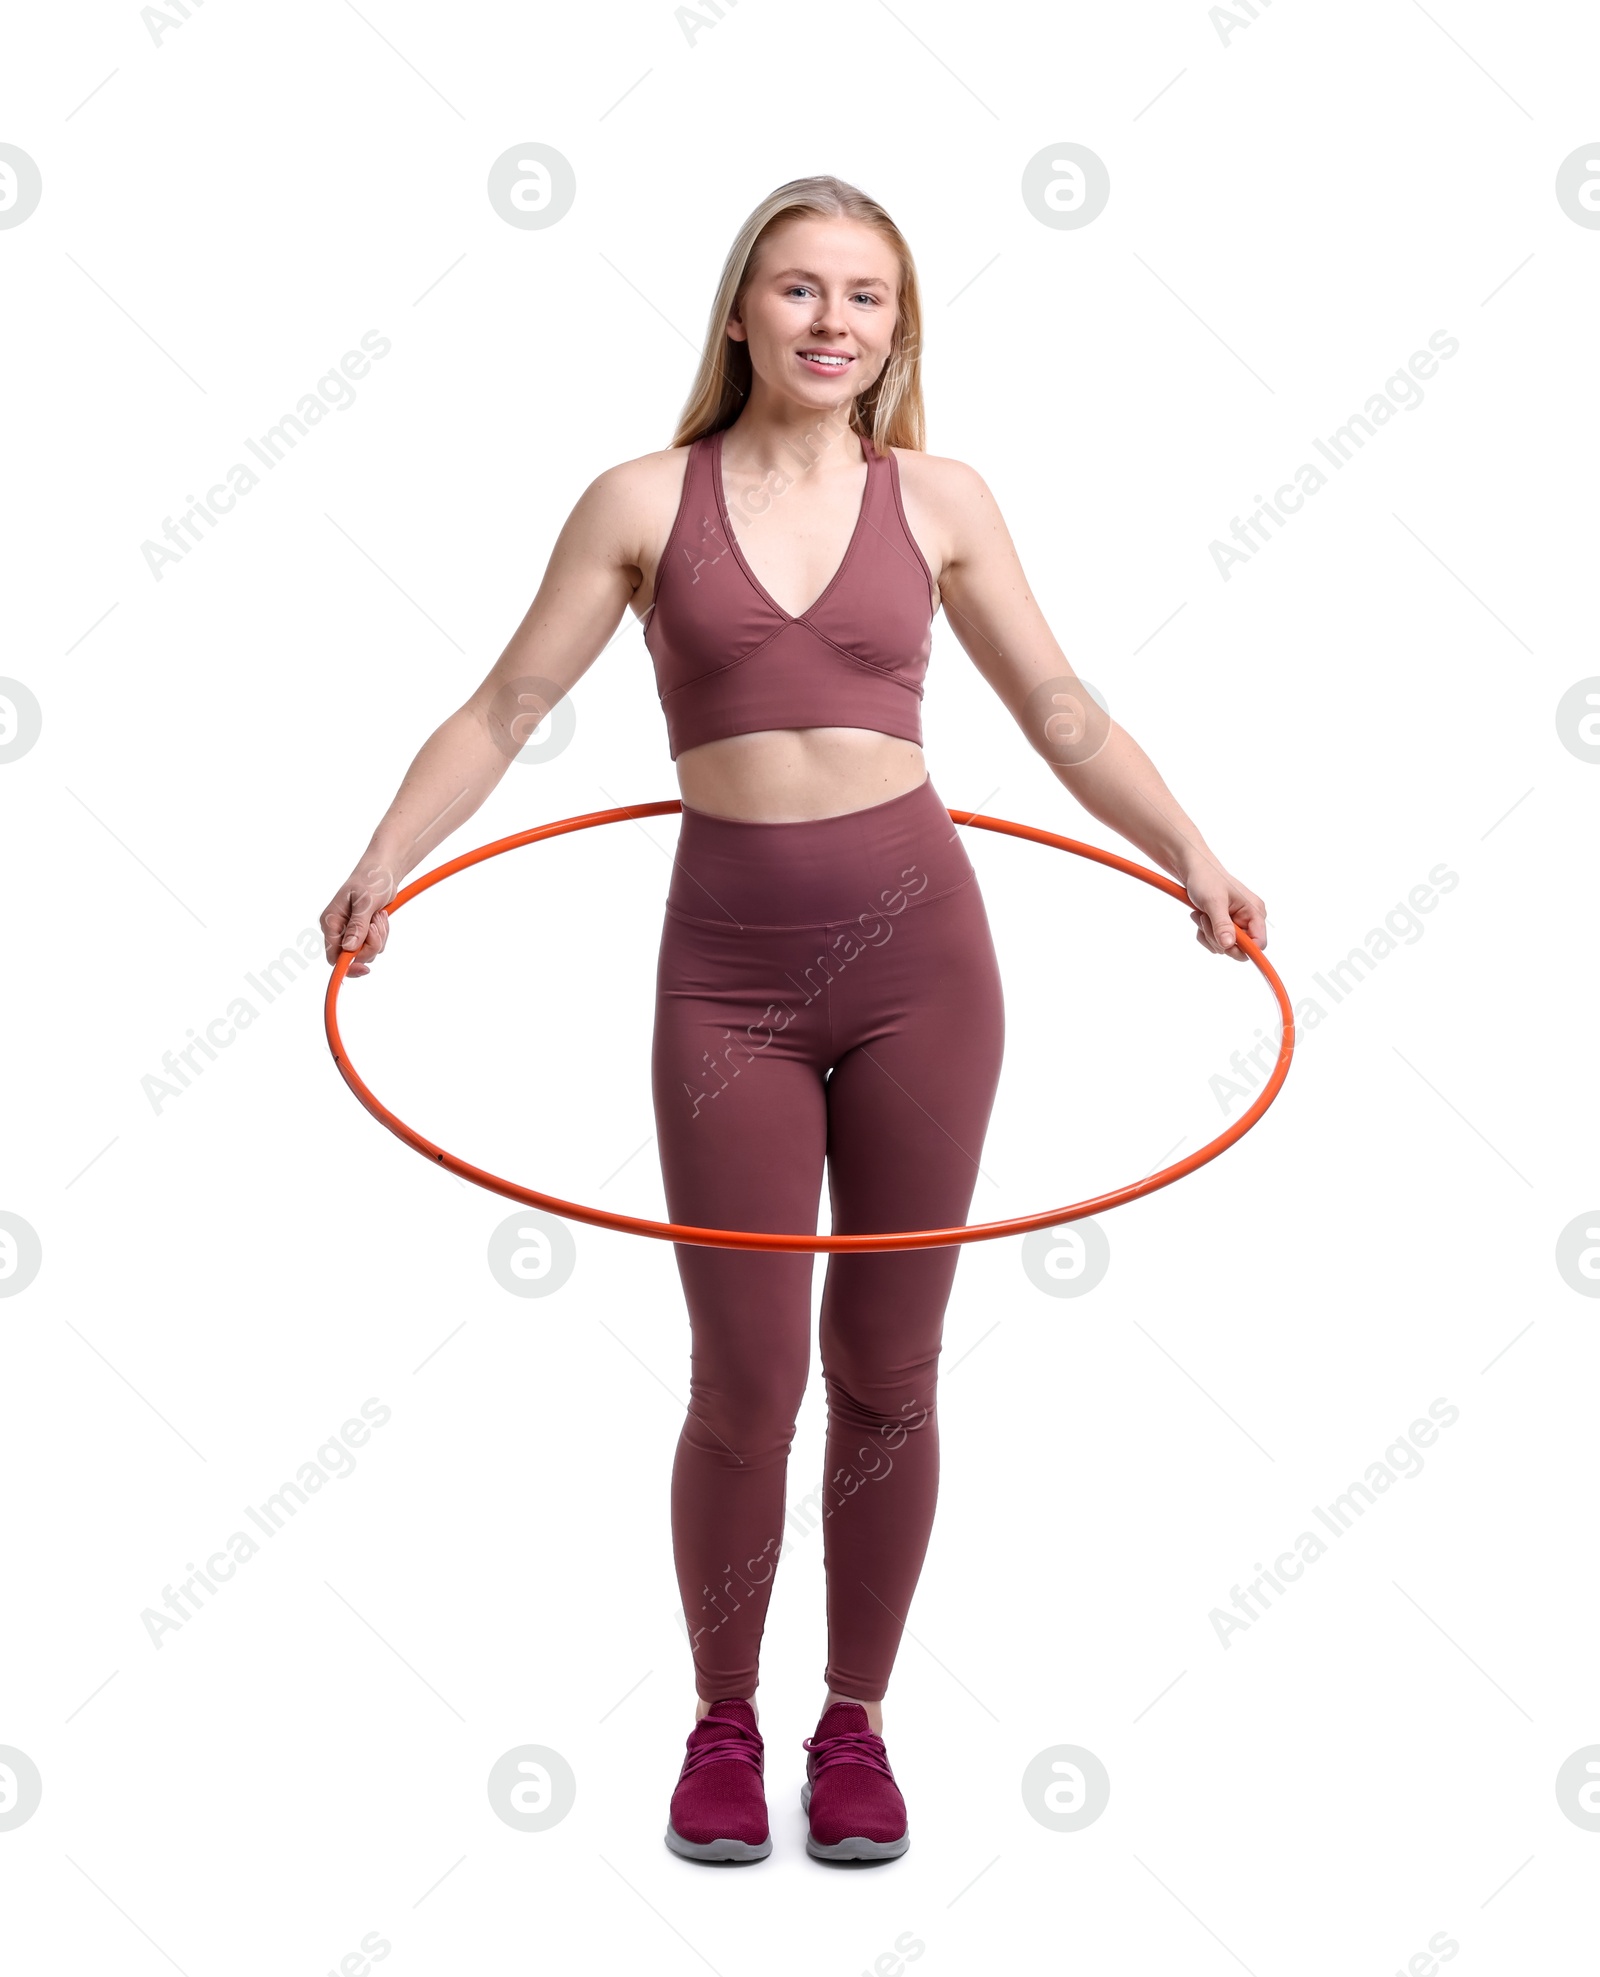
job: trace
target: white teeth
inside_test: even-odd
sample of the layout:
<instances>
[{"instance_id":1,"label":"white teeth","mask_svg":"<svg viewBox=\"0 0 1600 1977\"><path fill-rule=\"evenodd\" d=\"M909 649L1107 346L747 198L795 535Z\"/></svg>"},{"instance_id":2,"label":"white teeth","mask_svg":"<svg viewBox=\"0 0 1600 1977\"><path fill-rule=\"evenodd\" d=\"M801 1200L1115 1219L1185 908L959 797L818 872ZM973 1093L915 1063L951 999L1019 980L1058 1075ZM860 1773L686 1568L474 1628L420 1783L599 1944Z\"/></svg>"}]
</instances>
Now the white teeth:
<instances>
[{"instance_id":1,"label":"white teeth","mask_svg":"<svg viewBox=\"0 0 1600 1977\"><path fill-rule=\"evenodd\" d=\"M802 354L807 361L822 363L838 368L843 368L850 360L843 356L829 356L818 353L807 352Z\"/></svg>"}]
</instances>

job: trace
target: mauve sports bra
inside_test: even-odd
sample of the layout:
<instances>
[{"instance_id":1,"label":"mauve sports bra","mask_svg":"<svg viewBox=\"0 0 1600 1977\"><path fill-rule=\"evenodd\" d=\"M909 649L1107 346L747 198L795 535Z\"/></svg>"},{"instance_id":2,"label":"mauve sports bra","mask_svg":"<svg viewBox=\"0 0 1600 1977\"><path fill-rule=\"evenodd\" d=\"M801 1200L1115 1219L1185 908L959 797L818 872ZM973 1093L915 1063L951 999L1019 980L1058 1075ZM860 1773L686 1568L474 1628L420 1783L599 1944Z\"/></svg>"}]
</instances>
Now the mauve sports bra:
<instances>
[{"instance_id":1,"label":"mauve sports bra","mask_svg":"<svg viewBox=\"0 0 1600 1977\"><path fill-rule=\"evenodd\" d=\"M723 737L760 730L825 726L863 727L921 744L922 685L932 645L933 576L906 523L894 453L877 454L868 436L859 435L867 463L867 482L857 523L841 564L822 594L798 617L790 617L762 587L742 557L729 517L721 474L722 431L692 441L679 507L660 562L643 640L651 654L673 760L684 750Z\"/></svg>"}]
</instances>

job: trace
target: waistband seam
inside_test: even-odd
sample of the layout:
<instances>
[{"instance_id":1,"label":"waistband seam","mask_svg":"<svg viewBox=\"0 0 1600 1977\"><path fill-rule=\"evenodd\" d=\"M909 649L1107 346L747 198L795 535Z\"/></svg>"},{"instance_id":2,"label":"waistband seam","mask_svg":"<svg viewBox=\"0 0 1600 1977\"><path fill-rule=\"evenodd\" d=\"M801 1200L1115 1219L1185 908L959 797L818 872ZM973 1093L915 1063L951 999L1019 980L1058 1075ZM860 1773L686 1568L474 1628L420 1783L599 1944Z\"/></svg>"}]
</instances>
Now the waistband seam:
<instances>
[{"instance_id":1,"label":"waistband seam","mask_svg":"<svg viewBox=\"0 0 1600 1977\"><path fill-rule=\"evenodd\" d=\"M820 930L849 928L867 917L895 919L905 910L932 904L962 890L976 880L977 874L973 869L950 885L933 894L919 893L907 896L903 906L891 913L887 908L871 909L842 917L811 917L792 923L761 923L730 918L714 919L685 913L667 900L664 904L664 916L695 926L742 932L794 932L812 928ZM892 892L903 888L883 888Z\"/></svg>"}]
</instances>

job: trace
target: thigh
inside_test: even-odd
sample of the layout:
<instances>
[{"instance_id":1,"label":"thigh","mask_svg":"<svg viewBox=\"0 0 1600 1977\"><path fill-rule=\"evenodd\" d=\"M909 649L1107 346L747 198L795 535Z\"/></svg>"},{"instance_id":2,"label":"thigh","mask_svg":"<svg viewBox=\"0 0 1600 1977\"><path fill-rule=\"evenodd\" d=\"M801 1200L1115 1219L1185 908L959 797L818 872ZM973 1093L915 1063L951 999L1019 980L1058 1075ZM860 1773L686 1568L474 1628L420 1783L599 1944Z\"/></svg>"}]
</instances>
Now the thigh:
<instances>
[{"instance_id":1,"label":"thigh","mask_svg":"<svg viewBox=\"0 0 1600 1977\"><path fill-rule=\"evenodd\" d=\"M851 1043L836 1063L828 1087L828 1173L835 1231L869 1233L962 1226L967 1220L1003 1056L1004 1026L1000 979L981 898L975 882L906 913L882 951L861 956L850 990ZM861 1425L882 1417L921 1426L928 1418L946 1308L962 1249L952 1245L915 1250L831 1255L822 1300L820 1343L833 1414Z\"/></svg>"},{"instance_id":2,"label":"thigh","mask_svg":"<svg viewBox=\"0 0 1600 1977\"><path fill-rule=\"evenodd\" d=\"M811 933L712 926L666 917L657 974L652 1080L659 1155L669 1218L677 1223L755 1231L812 1232L816 1226L825 1160L827 1116L824 1087L826 1015L819 1002L806 1003L785 980L796 953L815 943ZM718 1385L734 1388L761 1380L803 1384L808 1355L813 1258L810 1252L771 1252L676 1244L675 1251L695 1336L697 1384L705 1384L715 1357Z\"/></svg>"},{"instance_id":3,"label":"thigh","mask_svg":"<svg viewBox=\"0 0 1600 1977\"><path fill-rule=\"evenodd\" d=\"M998 965L977 879L951 894L904 913L884 947L862 954L842 981L836 1030L844 1044L827 1085L829 1184L837 1232L858 1233L958 1225L967 1219L1004 1054L1004 1003ZM914 1255L956 1257L953 1249L886 1253L878 1262Z\"/></svg>"}]
</instances>

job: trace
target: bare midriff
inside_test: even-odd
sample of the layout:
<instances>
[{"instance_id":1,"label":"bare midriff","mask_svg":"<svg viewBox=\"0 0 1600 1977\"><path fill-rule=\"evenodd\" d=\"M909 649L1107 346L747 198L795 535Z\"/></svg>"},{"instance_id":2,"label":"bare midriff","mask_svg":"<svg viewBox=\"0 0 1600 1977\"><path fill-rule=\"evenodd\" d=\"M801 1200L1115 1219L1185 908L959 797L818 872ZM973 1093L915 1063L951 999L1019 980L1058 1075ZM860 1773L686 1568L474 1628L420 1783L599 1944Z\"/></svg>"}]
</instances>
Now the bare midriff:
<instances>
[{"instance_id":1,"label":"bare midriff","mask_svg":"<svg viewBox=\"0 0 1600 1977\"><path fill-rule=\"evenodd\" d=\"M861 809L890 800L919 786L929 773L919 744L864 728L820 727L758 731L724 738L684 750L675 760L682 802L691 809L734 820L771 822L812 821Z\"/></svg>"}]
</instances>

